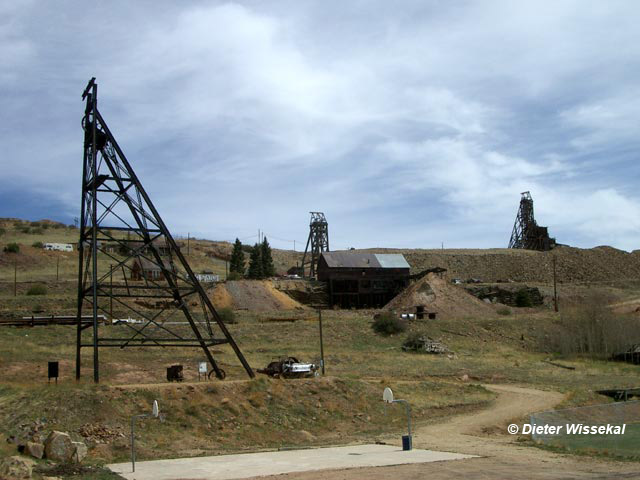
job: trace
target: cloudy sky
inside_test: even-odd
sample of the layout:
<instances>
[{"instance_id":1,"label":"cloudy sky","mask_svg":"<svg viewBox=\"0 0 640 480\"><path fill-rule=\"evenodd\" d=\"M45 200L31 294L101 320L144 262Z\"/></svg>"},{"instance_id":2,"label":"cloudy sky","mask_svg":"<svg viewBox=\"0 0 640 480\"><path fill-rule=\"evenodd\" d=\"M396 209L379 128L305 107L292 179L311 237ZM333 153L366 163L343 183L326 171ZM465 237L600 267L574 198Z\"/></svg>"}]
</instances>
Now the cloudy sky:
<instances>
[{"instance_id":1,"label":"cloudy sky","mask_svg":"<svg viewBox=\"0 0 640 480\"><path fill-rule=\"evenodd\" d=\"M287 1L205 2L121 1L107 2L0 0L0 216L71 221L79 214L83 104L80 97L89 77L97 76L99 108L169 227L176 233L214 239L241 238L251 244L260 228L277 248L302 248L308 233L309 210L326 212L332 248L373 247L505 247L508 242L522 190L533 193L537 221L562 243L583 247L609 245L628 250L640 248L640 162L640 4L633 1L363 1Z\"/></svg>"}]
</instances>

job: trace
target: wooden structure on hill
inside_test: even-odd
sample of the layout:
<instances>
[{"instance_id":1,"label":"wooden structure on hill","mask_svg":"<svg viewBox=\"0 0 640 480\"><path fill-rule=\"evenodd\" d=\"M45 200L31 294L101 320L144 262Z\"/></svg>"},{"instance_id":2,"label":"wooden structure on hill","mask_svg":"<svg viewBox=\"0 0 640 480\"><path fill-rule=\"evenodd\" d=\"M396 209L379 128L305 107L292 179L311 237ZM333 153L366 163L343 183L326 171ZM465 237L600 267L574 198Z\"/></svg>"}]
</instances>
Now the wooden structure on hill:
<instances>
[{"instance_id":1,"label":"wooden structure on hill","mask_svg":"<svg viewBox=\"0 0 640 480\"><path fill-rule=\"evenodd\" d=\"M544 251L548 251L556 246L555 238L550 238L547 227L538 226L534 216L533 201L530 192L521 192L521 200L509 243L508 248L514 248Z\"/></svg>"},{"instance_id":2,"label":"wooden structure on hill","mask_svg":"<svg viewBox=\"0 0 640 480\"><path fill-rule=\"evenodd\" d=\"M385 254L342 252L325 252L320 255L318 263L317 275L319 280L327 283L331 305L343 308L379 308L385 305L409 284L410 267L402 254Z\"/></svg>"}]
</instances>

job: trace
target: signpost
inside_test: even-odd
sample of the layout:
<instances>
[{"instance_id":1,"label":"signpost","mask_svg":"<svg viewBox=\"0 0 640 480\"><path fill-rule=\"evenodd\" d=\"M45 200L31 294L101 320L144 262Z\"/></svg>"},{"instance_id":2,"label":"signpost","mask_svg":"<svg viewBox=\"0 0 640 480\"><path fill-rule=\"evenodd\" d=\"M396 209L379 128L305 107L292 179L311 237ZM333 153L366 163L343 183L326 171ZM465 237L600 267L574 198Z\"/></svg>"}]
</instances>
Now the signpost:
<instances>
[{"instance_id":1,"label":"signpost","mask_svg":"<svg viewBox=\"0 0 640 480\"><path fill-rule=\"evenodd\" d=\"M199 382L201 380L201 376L204 375L206 379L206 377L208 372L208 367L207 362L199 362L198 373Z\"/></svg>"}]
</instances>

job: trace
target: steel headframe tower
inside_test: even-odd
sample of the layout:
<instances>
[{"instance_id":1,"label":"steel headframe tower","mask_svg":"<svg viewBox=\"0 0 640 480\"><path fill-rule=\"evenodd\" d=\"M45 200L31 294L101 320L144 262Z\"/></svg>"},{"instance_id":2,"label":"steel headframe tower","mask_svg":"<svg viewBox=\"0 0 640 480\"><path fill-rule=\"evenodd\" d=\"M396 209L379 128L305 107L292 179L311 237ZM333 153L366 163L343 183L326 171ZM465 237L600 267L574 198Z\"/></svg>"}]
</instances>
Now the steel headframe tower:
<instances>
[{"instance_id":1,"label":"steel headframe tower","mask_svg":"<svg viewBox=\"0 0 640 480\"><path fill-rule=\"evenodd\" d=\"M321 253L329 250L329 246L328 223L323 212L310 212L311 216L309 237L306 245L301 267L303 276L313 279L316 275L317 264ZM306 276L306 265L309 265L309 272Z\"/></svg>"},{"instance_id":2,"label":"steel headframe tower","mask_svg":"<svg viewBox=\"0 0 640 480\"><path fill-rule=\"evenodd\" d=\"M552 249L556 243L554 238L550 238L547 227L542 227L537 225L534 215L533 200L529 191L521 192L521 198L519 208L512 232L508 248L514 248L547 251Z\"/></svg>"},{"instance_id":3,"label":"steel headframe tower","mask_svg":"<svg viewBox=\"0 0 640 480\"><path fill-rule=\"evenodd\" d=\"M99 348L104 347L193 347L202 349L218 379L223 379L226 375L213 358L209 347L229 343L249 376L254 378L254 373L206 294L115 139L97 108L97 84L92 77L82 95L86 105L82 124L84 131L84 156L80 223L77 319L76 378L81 378L81 347L93 348L94 381L99 382ZM98 313L109 315L115 301L117 310L134 317L137 321L111 328L107 336L101 337L98 326ZM172 315L180 312L185 318L180 322L168 322ZM91 313L91 321L83 321L83 311L86 307ZM201 308L201 312L196 315L194 306ZM84 333L91 327L92 335ZM104 242L111 242L108 250Z\"/></svg>"}]
</instances>

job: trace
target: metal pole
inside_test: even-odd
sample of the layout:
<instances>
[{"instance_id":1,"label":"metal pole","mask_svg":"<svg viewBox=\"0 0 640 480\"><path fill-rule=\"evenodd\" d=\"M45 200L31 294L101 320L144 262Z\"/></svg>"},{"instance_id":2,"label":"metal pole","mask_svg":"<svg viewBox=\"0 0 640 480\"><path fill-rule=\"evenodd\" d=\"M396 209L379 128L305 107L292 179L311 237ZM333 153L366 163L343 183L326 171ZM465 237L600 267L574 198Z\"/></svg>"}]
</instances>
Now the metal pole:
<instances>
[{"instance_id":1,"label":"metal pole","mask_svg":"<svg viewBox=\"0 0 640 480\"><path fill-rule=\"evenodd\" d=\"M135 472L135 437L134 433L135 417L134 415L131 420L131 454L132 468L132 472Z\"/></svg>"},{"instance_id":2,"label":"metal pole","mask_svg":"<svg viewBox=\"0 0 640 480\"><path fill-rule=\"evenodd\" d=\"M148 416L147 414L144 414L140 415L132 416L131 421L131 455L132 467L132 471L135 472L135 437L134 432L135 422L136 418L144 418Z\"/></svg>"},{"instance_id":3,"label":"metal pole","mask_svg":"<svg viewBox=\"0 0 640 480\"><path fill-rule=\"evenodd\" d=\"M556 257L557 256L553 255L553 274L554 296L554 308L555 312L559 311L558 307L557 286L557 280L556 261Z\"/></svg>"},{"instance_id":4,"label":"metal pole","mask_svg":"<svg viewBox=\"0 0 640 480\"><path fill-rule=\"evenodd\" d=\"M110 317L112 321L113 319L113 264L110 264Z\"/></svg>"},{"instance_id":5,"label":"metal pole","mask_svg":"<svg viewBox=\"0 0 640 480\"><path fill-rule=\"evenodd\" d=\"M91 195L91 209L92 231L91 236L92 240L91 244L92 266L92 296L93 338L94 382L99 383L98 331L98 309L97 270L98 266L97 257L98 253L97 244L98 227L97 204L97 156L98 152L97 147L97 84L93 83L92 88L91 105L92 123L92 135L91 158L92 162L91 169L92 178Z\"/></svg>"},{"instance_id":6,"label":"metal pole","mask_svg":"<svg viewBox=\"0 0 640 480\"><path fill-rule=\"evenodd\" d=\"M319 328L320 344L321 362L322 374L324 377L325 373L325 363L324 359L323 338L322 317L322 310L318 309L319 321Z\"/></svg>"},{"instance_id":7,"label":"metal pole","mask_svg":"<svg viewBox=\"0 0 640 480\"><path fill-rule=\"evenodd\" d=\"M410 407L409 403L405 400L401 399L396 399L398 400L393 400L393 403L404 403L406 408L408 420L408 435L411 436L411 414Z\"/></svg>"}]
</instances>

